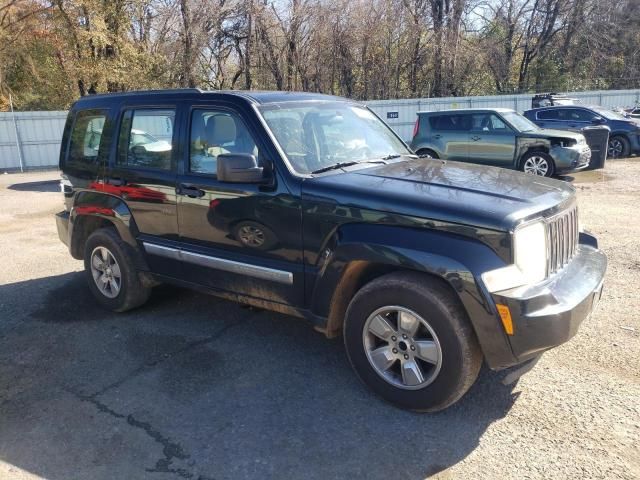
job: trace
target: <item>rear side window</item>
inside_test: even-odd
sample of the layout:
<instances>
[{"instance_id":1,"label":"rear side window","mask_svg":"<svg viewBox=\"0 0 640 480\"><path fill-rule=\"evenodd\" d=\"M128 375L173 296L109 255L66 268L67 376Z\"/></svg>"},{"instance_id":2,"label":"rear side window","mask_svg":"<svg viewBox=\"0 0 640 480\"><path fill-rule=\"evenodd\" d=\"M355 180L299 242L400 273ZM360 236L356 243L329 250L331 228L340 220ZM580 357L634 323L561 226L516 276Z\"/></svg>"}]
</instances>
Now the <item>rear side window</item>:
<instances>
[{"instance_id":1,"label":"rear side window","mask_svg":"<svg viewBox=\"0 0 640 480\"><path fill-rule=\"evenodd\" d=\"M471 115L465 114L447 114L445 115L441 115L431 116L429 119L430 126L432 130L441 131L471 131L472 123Z\"/></svg>"},{"instance_id":2,"label":"rear side window","mask_svg":"<svg viewBox=\"0 0 640 480\"><path fill-rule=\"evenodd\" d=\"M77 113L75 119L70 138L67 161L74 164L88 166L98 163L98 155L101 147L103 130L106 118L106 111L102 110L84 110Z\"/></svg>"},{"instance_id":3,"label":"rear side window","mask_svg":"<svg viewBox=\"0 0 640 480\"><path fill-rule=\"evenodd\" d=\"M124 111L119 131L117 163L122 166L137 168L152 168L164 170L172 170L172 147L175 117L175 109L131 109Z\"/></svg>"},{"instance_id":4,"label":"rear side window","mask_svg":"<svg viewBox=\"0 0 640 480\"><path fill-rule=\"evenodd\" d=\"M557 110L545 110L537 113L537 119L544 120L558 120L559 118L559 111Z\"/></svg>"}]
</instances>

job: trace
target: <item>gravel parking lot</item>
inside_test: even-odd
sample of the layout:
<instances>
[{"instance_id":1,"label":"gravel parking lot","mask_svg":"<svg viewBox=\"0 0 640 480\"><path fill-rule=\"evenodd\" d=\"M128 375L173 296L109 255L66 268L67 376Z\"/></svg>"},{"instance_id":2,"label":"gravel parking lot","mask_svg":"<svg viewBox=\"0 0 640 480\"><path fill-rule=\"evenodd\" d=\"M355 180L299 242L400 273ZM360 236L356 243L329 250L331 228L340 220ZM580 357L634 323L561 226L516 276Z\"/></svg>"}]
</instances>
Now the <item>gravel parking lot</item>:
<instances>
[{"instance_id":1,"label":"gravel parking lot","mask_svg":"<svg viewBox=\"0 0 640 480\"><path fill-rule=\"evenodd\" d=\"M453 408L435 415L412 414L384 404L359 383L349 366L340 340L327 340L303 321L171 287L158 287L147 307L124 314L112 314L97 307L85 286L81 263L72 259L57 237L52 214L63 207L54 172L0 175L0 389L0 478L96 479L365 478L538 478L640 478L640 159L609 161L605 171L579 173L570 179L578 190L582 223L597 235L610 262L601 303L571 342L546 354L533 371L508 388L500 383L505 374L485 371L467 396Z\"/></svg>"}]
</instances>

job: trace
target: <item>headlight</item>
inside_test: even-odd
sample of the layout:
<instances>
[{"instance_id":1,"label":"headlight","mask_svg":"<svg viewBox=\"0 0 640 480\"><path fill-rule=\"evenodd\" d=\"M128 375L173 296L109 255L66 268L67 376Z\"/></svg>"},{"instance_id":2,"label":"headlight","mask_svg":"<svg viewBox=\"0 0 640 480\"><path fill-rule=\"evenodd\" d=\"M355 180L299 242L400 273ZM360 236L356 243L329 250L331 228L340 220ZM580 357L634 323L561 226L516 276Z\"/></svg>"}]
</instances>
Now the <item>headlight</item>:
<instances>
[{"instance_id":1,"label":"headlight","mask_svg":"<svg viewBox=\"0 0 640 480\"><path fill-rule=\"evenodd\" d=\"M546 278L547 258L546 225L541 221L526 224L516 229L513 236L514 264L501 268L483 273L482 278L489 291L494 292L540 282Z\"/></svg>"}]
</instances>

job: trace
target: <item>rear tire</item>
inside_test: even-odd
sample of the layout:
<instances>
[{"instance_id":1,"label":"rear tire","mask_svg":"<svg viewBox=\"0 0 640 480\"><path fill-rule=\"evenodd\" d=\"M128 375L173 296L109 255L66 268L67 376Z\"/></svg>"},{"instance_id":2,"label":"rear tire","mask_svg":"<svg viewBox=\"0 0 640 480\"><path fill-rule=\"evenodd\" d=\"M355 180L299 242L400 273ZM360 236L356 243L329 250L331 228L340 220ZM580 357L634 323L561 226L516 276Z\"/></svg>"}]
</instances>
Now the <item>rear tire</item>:
<instances>
[{"instance_id":1,"label":"rear tire","mask_svg":"<svg viewBox=\"0 0 640 480\"><path fill-rule=\"evenodd\" d=\"M387 401L399 407L416 411L435 412L450 406L462 397L476 380L482 363L482 353L465 311L449 288L436 279L416 273L392 273L379 278L364 286L353 298L348 308L344 325L344 342L350 362L360 379L375 392Z\"/></svg>"},{"instance_id":2,"label":"rear tire","mask_svg":"<svg viewBox=\"0 0 640 480\"><path fill-rule=\"evenodd\" d=\"M89 288L100 304L108 309L117 312L123 312L137 307L145 303L149 297L151 290L147 283L142 281L139 274L135 268L135 263L129 246L124 242L113 228L102 228L94 232L89 236L85 245L84 256L85 271Z\"/></svg>"},{"instance_id":3,"label":"rear tire","mask_svg":"<svg viewBox=\"0 0 640 480\"><path fill-rule=\"evenodd\" d=\"M619 158L628 157L630 153L630 144L626 137L620 135L614 136L609 139L607 153L609 158Z\"/></svg>"}]
</instances>

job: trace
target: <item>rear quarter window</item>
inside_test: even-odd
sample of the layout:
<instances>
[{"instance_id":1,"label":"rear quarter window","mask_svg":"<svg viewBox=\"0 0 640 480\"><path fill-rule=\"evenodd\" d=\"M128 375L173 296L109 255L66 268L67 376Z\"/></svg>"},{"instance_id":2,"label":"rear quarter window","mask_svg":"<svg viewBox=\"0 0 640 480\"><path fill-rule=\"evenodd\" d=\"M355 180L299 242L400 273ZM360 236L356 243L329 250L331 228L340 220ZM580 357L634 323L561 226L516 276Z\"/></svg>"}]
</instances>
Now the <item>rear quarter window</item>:
<instances>
[{"instance_id":1,"label":"rear quarter window","mask_svg":"<svg viewBox=\"0 0 640 480\"><path fill-rule=\"evenodd\" d=\"M429 116L429 123L431 130L438 131L467 131L471 129L472 124L471 115L465 114L445 114L441 115Z\"/></svg>"},{"instance_id":2,"label":"rear quarter window","mask_svg":"<svg viewBox=\"0 0 640 480\"><path fill-rule=\"evenodd\" d=\"M66 162L73 165L83 167L89 167L96 166L99 162L99 154L103 146L103 132L107 114L106 110L81 110L76 113L70 135L69 144L67 153Z\"/></svg>"},{"instance_id":3,"label":"rear quarter window","mask_svg":"<svg viewBox=\"0 0 640 480\"><path fill-rule=\"evenodd\" d=\"M543 110L545 111L541 111L537 112L537 119L542 120L558 120L559 118L559 111L557 110Z\"/></svg>"}]
</instances>

